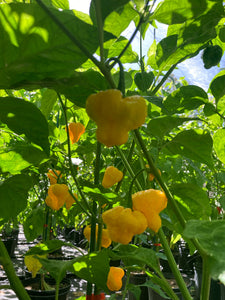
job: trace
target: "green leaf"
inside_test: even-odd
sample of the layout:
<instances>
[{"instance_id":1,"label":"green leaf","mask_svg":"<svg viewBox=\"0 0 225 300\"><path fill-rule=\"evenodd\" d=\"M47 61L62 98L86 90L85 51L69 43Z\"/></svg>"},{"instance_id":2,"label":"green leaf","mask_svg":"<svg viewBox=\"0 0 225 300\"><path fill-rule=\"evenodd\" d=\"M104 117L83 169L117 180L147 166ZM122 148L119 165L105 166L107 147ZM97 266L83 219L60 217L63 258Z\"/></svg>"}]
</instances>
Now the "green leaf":
<instances>
[{"instance_id":1,"label":"green leaf","mask_svg":"<svg viewBox=\"0 0 225 300\"><path fill-rule=\"evenodd\" d=\"M217 155L217 156L221 162L225 163L225 129L219 129L214 133L213 138L213 144L215 151Z\"/></svg>"},{"instance_id":2,"label":"green leaf","mask_svg":"<svg viewBox=\"0 0 225 300\"><path fill-rule=\"evenodd\" d=\"M40 109L43 114L46 118L46 119L48 118L50 113L52 110L54 105L57 100L58 97L56 92L54 90L48 89L43 92L41 100L41 105Z\"/></svg>"},{"instance_id":3,"label":"green leaf","mask_svg":"<svg viewBox=\"0 0 225 300\"><path fill-rule=\"evenodd\" d=\"M1 5L0 10L0 30L1 34L0 43L0 88L18 88L49 87L48 83L53 81L57 83L57 79L70 77L75 68L80 67L87 59L87 55L73 42L72 42L51 18L47 16L45 11L36 4L28 4L16 3L8 5ZM97 28L85 22L77 17L72 11L66 10L57 10L53 8L49 8L54 15L67 27L73 36L93 54L98 47L98 35ZM106 33L104 34L105 41L114 37L112 34Z\"/></svg>"},{"instance_id":4,"label":"green leaf","mask_svg":"<svg viewBox=\"0 0 225 300\"><path fill-rule=\"evenodd\" d=\"M210 89L217 102L218 102L220 98L222 98L225 94L225 72L224 70L220 72L215 76L210 84Z\"/></svg>"},{"instance_id":5,"label":"green leaf","mask_svg":"<svg viewBox=\"0 0 225 300\"><path fill-rule=\"evenodd\" d=\"M50 149L48 138L48 124L45 118L38 108L33 104L29 102L22 99L10 97L0 97L0 118L1 122L5 123L11 130L20 135L23 134L32 142L42 147L48 156L49 155Z\"/></svg>"},{"instance_id":6,"label":"green leaf","mask_svg":"<svg viewBox=\"0 0 225 300\"><path fill-rule=\"evenodd\" d=\"M110 41L105 43L104 46L105 57L114 57L119 56L119 55L125 46L127 45L128 41L127 39L121 36L115 41ZM138 57L137 53L133 51L131 45L129 45L129 46L124 54L121 58L120 61L123 63L133 63L138 62ZM99 52L96 53L99 54Z\"/></svg>"},{"instance_id":7,"label":"green leaf","mask_svg":"<svg viewBox=\"0 0 225 300\"><path fill-rule=\"evenodd\" d=\"M109 269L109 258L107 253L108 252L103 250L97 253L94 252L88 255L83 256L77 259L77 261L73 264L74 272L77 276L83 279L95 284L100 288L106 291L108 290L106 285Z\"/></svg>"},{"instance_id":8,"label":"green leaf","mask_svg":"<svg viewBox=\"0 0 225 300\"><path fill-rule=\"evenodd\" d=\"M68 261L49 259L45 259L38 257L36 258L40 261L44 268L46 270L50 273L51 277L53 277L56 281L56 283L60 283L65 276L66 276L66 271L71 269L72 265L74 260Z\"/></svg>"},{"instance_id":9,"label":"green leaf","mask_svg":"<svg viewBox=\"0 0 225 300\"><path fill-rule=\"evenodd\" d=\"M8 178L4 181L1 183L0 188L0 218L2 218L6 220L6 221L11 219L15 217L22 211L26 208L27 204L27 202L28 192L32 185L32 181L30 177L26 175L16 175Z\"/></svg>"},{"instance_id":10,"label":"green leaf","mask_svg":"<svg viewBox=\"0 0 225 300\"><path fill-rule=\"evenodd\" d=\"M194 1L196 0L176 0L171 2L171 0L165 0L159 4L152 15L152 19L156 19L159 22L166 24L173 24L182 23L189 19L194 18L196 18L206 10L207 6L206 0Z\"/></svg>"},{"instance_id":11,"label":"green leaf","mask_svg":"<svg viewBox=\"0 0 225 300\"><path fill-rule=\"evenodd\" d=\"M197 118L185 118L173 116L161 116L150 120L147 126L151 134L158 137L162 138L169 133L172 129L176 128L180 125L181 125L185 122L197 120L200 120Z\"/></svg>"},{"instance_id":12,"label":"green leaf","mask_svg":"<svg viewBox=\"0 0 225 300\"><path fill-rule=\"evenodd\" d=\"M175 198L179 203L186 219L203 219L209 217L211 213L211 208L209 199L207 193L203 190L197 185L188 183L183 183L179 184L176 184L172 185L170 189L172 193L176 196Z\"/></svg>"},{"instance_id":13,"label":"green leaf","mask_svg":"<svg viewBox=\"0 0 225 300\"><path fill-rule=\"evenodd\" d=\"M27 216L23 224L24 233L27 241L29 242L33 241L39 236L43 234L43 230L45 222L45 213L44 206L40 206L36 208L31 210L31 211Z\"/></svg>"},{"instance_id":14,"label":"green leaf","mask_svg":"<svg viewBox=\"0 0 225 300\"><path fill-rule=\"evenodd\" d=\"M102 21L104 21L107 16L114 11L115 11L121 8L130 1L128 0L100 0L101 13L102 17ZM95 1L93 0L91 2L90 11L90 15L94 23L96 22L95 4Z\"/></svg>"},{"instance_id":15,"label":"green leaf","mask_svg":"<svg viewBox=\"0 0 225 300\"><path fill-rule=\"evenodd\" d=\"M113 250L112 254L112 259L116 259L118 258L122 259L125 265L128 266L136 265L142 266L147 265L152 268L158 272L159 271L158 258L156 254L156 252L151 249L143 248L138 248L137 246L133 245L120 245L120 246L115 249L117 250Z\"/></svg>"},{"instance_id":16,"label":"green leaf","mask_svg":"<svg viewBox=\"0 0 225 300\"><path fill-rule=\"evenodd\" d=\"M200 132L193 130L187 130L181 132L174 137L171 142L167 143L166 145L166 149L167 149L173 154L179 154L183 156L200 162L210 166L213 166L212 155L212 146L213 144L212 139L209 133L207 132Z\"/></svg>"},{"instance_id":17,"label":"green leaf","mask_svg":"<svg viewBox=\"0 0 225 300\"><path fill-rule=\"evenodd\" d=\"M18 143L14 146L8 147L7 149L3 149L0 153L0 168L2 172L8 172L12 174L17 174L19 173L26 168L32 165L37 166L41 163L45 161L47 157L45 153L39 149L31 145L23 143Z\"/></svg>"},{"instance_id":18,"label":"green leaf","mask_svg":"<svg viewBox=\"0 0 225 300\"><path fill-rule=\"evenodd\" d=\"M100 91L100 90L104 90L108 88L108 86L105 78L98 72L90 69L90 70L85 71L81 72L74 72L73 76L69 79L65 81L60 83L58 82L53 83L52 88L53 88L58 92L64 94L69 100L75 104L80 107L84 107L85 108L86 103L86 99L87 99L89 95Z\"/></svg>"},{"instance_id":19,"label":"green leaf","mask_svg":"<svg viewBox=\"0 0 225 300\"><path fill-rule=\"evenodd\" d=\"M58 8L65 9L69 9L69 1L67 0L51 0L51 1L53 5L54 6Z\"/></svg>"},{"instance_id":20,"label":"green leaf","mask_svg":"<svg viewBox=\"0 0 225 300\"><path fill-rule=\"evenodd\" d=\"M163 103L164 110L167 114L182 113L187 110L191 110L195 109L204 104L208 102L208 96L206 92L201 88L197 86L193 85L189 85L187 86L183 86L170 94L167 97Z\"/></svg>"},{"instance_id":21,"label":"green leaf","mask_svg":"<svg viewBox=\"0 0 225 300\"><path fill-rule=\"evenodd\" d=\"M196 238L199 242L205 251L208 255L208 259L210 264L210 268L211 276L215 279L219 279L225 285L225 280L224 276L225 272L225 254L224 250L225 246L225 239L223 239L225 227L225 221L223 220L204 221L196 220L191 220L186 223L185 229L183 233L185 237L190 238Z\"/></svg>"},{"instance_id":22,"label":"green leaf","mask_svg":"<svg viewBox=\"0 0 225 300\"><path fill-rule=\"evenodd\" d=\"M116 36L119 37L122 32L127 28L132 21L135 22L139 19L139 15L137 11L134 10L131 4L132 3L128 3L122 8L124 9L115 10L110 13L105 20L104 25L104 29L106 32L110 32Z\"/></svg>"},{"instance_id":23,"label":"green leaf","mask_svg":"<svg viewBox=\"0 0 225 300\"><path fill-rule=\"evenodd\" d=\"M195 19L186 21L185 24L180 24L170 25L167 32L167 37L158 44L156 49L155 45L152 46L148 54L149 57L147 63L153 68L160 71L167 70L172 66L188 58L196 56L200 50L204 48L204 44L216 37L217 33L215 27L221 19L221 15L223 14L223 7L221 2L208 1L207 3L208 5L206 11L202 15ZM169 50L170 56L162 49L167 49L166 41L168 40L170 46ZM173 36L173 38L169 39L169 36Z\"/></svg>"}]
</instances>

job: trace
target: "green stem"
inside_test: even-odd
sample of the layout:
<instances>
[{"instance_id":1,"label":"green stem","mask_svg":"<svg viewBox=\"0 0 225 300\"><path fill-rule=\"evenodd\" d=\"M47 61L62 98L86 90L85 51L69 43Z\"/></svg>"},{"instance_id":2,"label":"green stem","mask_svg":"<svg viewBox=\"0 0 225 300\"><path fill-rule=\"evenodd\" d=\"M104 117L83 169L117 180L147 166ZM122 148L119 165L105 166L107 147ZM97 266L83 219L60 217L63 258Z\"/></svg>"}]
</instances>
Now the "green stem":
<instances>
[{"instance_id":1,"label":"green stem","mask_svg":"<svg viewBox=\"0 0 225 300\"><path fill-rule=\"evenodd\" d=\"M17 276L14 269L12 262L6 249L4 244L0 238L0 263L3 267L8 279L10 283L11 288L13 289L17 296L19 300L30 300L30 298L20 280Z\"/></svg>"},{"instance_id":2,"label":"green stem","mask_svg":"<svg viewBox=\"0 0 225 300\"><path fill-rule=\"evenodd\" d=\"M178 285L183 297L184 297L185 300L192 300L192 298L189 292L182 276L178 268L175 260L170 248L163 231L161 227L158 232L159 237L163 247L169 263L170 267Z\"/></svg>"},{"instance_id":3,"label":"green stem","mask_svg":"<svg viewBox=\"0 0 225 300\"><path fill-rule=\"evenodd\" d=\"M126 51L132 42L136 35L139 30L140 26L145 22L146 17L145 15L148 9L149 1L147 1L145 5L144 11L141 16L138 24L135 30L125 46L121 52L118 57L118 59L120 59ZM115 62L109 66L111 67L109 68L113 68L115 66L116 62ZM151 7L152 8L155 2L155 0L154 1L154 2ZM150 10L148 14L150 14Z\"/></svg>"},{"instance_id":4,"label":"green stem","mask_svg":"<svg viewBox=\"0 0 225 300\"><path fill-rule=\"evenodd\" d=\"M104 56L104 36L103 25L101 9L101 1L99 0L94 0L96 14L96 18L98 27L99 45L100 49L100 56L101 62L103 65L105 61Z\"/></svg>"},{"instance_id":5,"label":"green stem","mask_svg":"<svg viewBox=\"0 0 225 300\"><path fill-rule=\"evenodd\" d=\"M128 163L132 158L132 156L135 145L135 143L134 138L131 145L131 146L129 150L129 152L127 157ZM123 179L122 180L119 182L118 183L115 189L115 193L119 193L118 192L123 181ZM124 179L124 176L126 172L126 168L124 166L123 171L123 177Z\"/></svg>"},{"instance_id":6,"label":"green stem","mask_svg":"<svg viewBox=\"0 0 225 300\"><path fill-rule=\"evenodd\" d=\"M87 209L86 209L82 206L81 206L84 212L90 217L90 212L89 214L90 209L89 205L80 187L79 183L77 179L76 173L74 172L74 168L72 163L71 154L71 150L69 134L68 123L66 111L66 108L64 104L60 95L59 93L58 96L58 97L62 107L64 115L66 126L67 137L68 151L68 158L70 170L72 177L76 185L78 191L81 197L81 198ZM77 204L79 200L77 198L76 200Z\"/></svg>"},{"instance_id":7,"label":"green stem","mask_svg":"<svg viewBox=\"0 0 225 300\"><path fill-rule=\"evenodd\" d=\"M162 79L156 87L150 92L152 94L150 95L155 95L157 92L168 78L172 72L173 72L177 65L178 64L176 64L172 66L163 77Z\"/></svg>"},{"instance_id":8,"label":"green stem","mask_svg":"<svg viewBox=\"0 0 225 300\"><path fill-rule=\"evenodd\" d=\"M125 300L128 289L128 287L130 279L130 270L127 270L126 275L126 282L125 287L123 291L122 298L122 300Z\"/></svg>"},{"instance_id":9,"label":"green stem","mask_svg":"<svg viewBox=\"0 0 225 300\"><path fill-rule=\"evenodd\" d=\"M209 268L209 261L207 255L203 255L202 258L202 280L201 291L200 300L207 300L209 299L210 291L211 280Z\"/></svg>"},{"instance_id":10,"label":"green stem","mask_svg":"<svg viewBox=\"0 0 225 300\"><path fill-rule=\"evenodd\" d=\"M124 164L124 165L132 178L136 176L135 175L130 165L130 164L126 158L122 150L117 146L115 146L115 147L121 158ZM136 177L135 183L138 189L141 190L142 190L142 186L141 185L137 179Z\"/></svg>"},{"instance_id":11,"label":"green stem","mask_svg":"<svg viewBox=\"0 0 225 300\"><path fill-rule=\"evenodd\" d=\"M94 199L93 201L92 209L91 224L91 228L90 247L90 253L95 251L96 249L96 229L97 217L96 219L97 213L97 203ZM97 142L96 155L95 165L94 176L94 184L97 185L99 184L99 179L100 165L101 147L101 143ZM88 282L87 285L87 295L91 295L92 293L92 283Z\"/></svg>"}]
</instances>

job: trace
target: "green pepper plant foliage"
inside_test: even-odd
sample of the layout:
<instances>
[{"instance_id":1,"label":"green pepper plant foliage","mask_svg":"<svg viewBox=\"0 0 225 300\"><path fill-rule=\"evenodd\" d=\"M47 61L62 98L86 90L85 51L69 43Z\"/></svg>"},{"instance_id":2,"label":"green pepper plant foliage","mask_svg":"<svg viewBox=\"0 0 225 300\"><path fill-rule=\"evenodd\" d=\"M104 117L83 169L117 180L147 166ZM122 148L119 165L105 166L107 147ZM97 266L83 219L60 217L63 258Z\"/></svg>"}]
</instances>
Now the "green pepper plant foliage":
<instances>
[{"instance_id":1,"label":"green pepper plant foliage","mask_svg":"<svg viewBox=\"0 0 225 300\"><path fill-rule=\"evenodd\" d=\"M225 131L224 127L225 111L225 71L221 70L212 80L207 90L181 79L176 79L173 73L180 63L201 54L199 64L205 65L205 72L210 72L210 68L223 62L223 54L225 47L224 4L222 0L175 0L91 0L89 14L69 9L69 0L0 0L0 157L0 226L17 217L23 226L27 240L31 241L43 234L42 247L35 247L32 254L46 254L62 245L58 240L49 242L49 234L46 230L46 222L51 216L51 226L68 224L75 225L82 221L92 225L90 244L87 254L75 257L69 262L55 263L44 258L40 259L43 266L59 283L68 269L87 281L87 295L103 290L108 294L107 279L110 266L108 261L118 259L122 260L127 279L123 292L123 300L129 288L139 299L140 289L129 284L129 274L132 269L143 270L148 274L148 285L153 286L156 291L173 299L177 299L159 268L157 248L145 249L140 242L147 239L160 242L185 300L192 299L183 281L172 255L166 236L169 231L175 236L180 235L188 244L190 253L198 252L203 262L201 300L208 300L211 277L225 285L224 191L225 187ZM147 115L145 123L140 128L130 131L128 141L122 145L108 148L96 141L96 125L88 116L85 109L89 95L111 89L120 89L124 97L140 94L147 102ZM156 233L147 228L144 234L136 236L129 245L123 245L113 242L109 249L101 248L100 238L103 225L101 216L104 211L116 206L131 207L130 194L151 188L163 190L168 200L167 208L161 213L162 228ZM60 171L62 176L58 178L59 182L67 185L71 193L78 193L77 201L67 210L64 205L57 211L45 206L49 185L47 174L50 168ZM12 288L20 299L29 299L15 272L2 242L0 240L0 262L4 266ZM107 190L101 184L105 169L111 164L124 172L123 180ZM155 31L158 38L157 23L167 25L167 35L157 42L153 37L147 53L143 53L142 42ZM81 122L85 127L85 131L78 142L71 144L67 124L71 122ZM133 50L132 42L137 36L140 40L140 48ZM136 26L133 33L124 35L125 31L131 23ZM149 172L155 176L152 182L148 180ZM111 292L114 300L116 295ZM98 240L96 233L98 227Z\"/></svg>"}]
</instances>

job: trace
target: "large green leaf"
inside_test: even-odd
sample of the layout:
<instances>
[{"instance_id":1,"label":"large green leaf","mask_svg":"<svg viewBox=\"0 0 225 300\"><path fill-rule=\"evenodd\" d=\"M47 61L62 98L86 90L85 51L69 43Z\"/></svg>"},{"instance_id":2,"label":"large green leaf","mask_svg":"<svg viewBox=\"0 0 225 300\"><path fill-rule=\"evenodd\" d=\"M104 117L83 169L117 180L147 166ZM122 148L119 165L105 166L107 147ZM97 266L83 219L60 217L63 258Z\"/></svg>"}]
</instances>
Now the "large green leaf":
<instances>
[{"instance_id":1,"label":"large green leaf","mask_svg":"<svg viewBox=\"0 0 225 300\"><path fill-rule=\"evenodd\" d=\"M118 37L129 25L131 21L135 22L139 19L139 15L137 11L134 10L130 2L123 7L123 9L116 10L110 13L105 20L104 25L104 30L113 34Z\"/></svg>"},{"instance_id":2,"label":"large green leaf","mask_svg":"<svg viewBox=\"0 0 225 300\"><path fill-rule=\"evenodd\" d=\"M41 99L41 105L40 109L43 114L46 118L46 119L48 118L50 113L52 110L54 105L58 98L56 91L50 89L46 89L43 93Z\"/></svg>"},{"instance_id":3,"label":"large green leaf","mask_svg":"<svg viewBox=\"0 0 225 300\"><path fill-rule=\"evenodd\" d=\"M183 86L170 94L167 97L163 103L164 110L167 114L182 113L186 110L191 110L195 109L204 104L208 102L208 96L206 92L201 88L197 86L193 85L189 85L187 86Z\"/></svg>"},{"instance_id":4,"label":"large green leaf","mask_svg":"<svg viewBox=\"0 0 225 300\"><path fill-rule=\"evenodd\" d=\"M170 189L172 193L176 196L175 198L179 203L180 207L181 207L186 219L204 219L210 216L211 212L211 208L209 200L207 193L198 186L194 184L186 183L182 183L180 184L176 184L172 185Z\"/></svg>"},{"instance_id":5,"label":"large green leaf","mask_svg":"<svg viewBox=\"0 0 225 300\"><path fill-rule=\"evenodd\" d=\"M200 1L192 0L164 0L163 2L159 3L159 4L154 12L152 16L152 18L162 23L169 24L173 24L182 23L189 19L194 18L195 18L204 12L207 7L207 1L205 0L198 0Z\"/></svg>"},{"instance_id":6,"label":"large green leaf","mask_svg":"<svg viewBox=\"0 0 225 300\"><path fill-rule=\"evenodd\" d=\"M146 266L146 265L152 268L158 272L159 271L158 258L156 254L156 252L151 249L145 248L140 248L134 245L121 245L115 249L111 254L113 260L120 259L122 259L125 265L128 266L136 265L142 266Z\"/></svg>"},{"instance_id":7,"label":"large green leaf","mask_svg":"<svg viewBox=\"0 0 225 300\"><path fill-rule=\"evenodd\" d=\"M26 175L16 175L9 178L2 182L0 186L0 218L6 219L5 220L5 221L9 220L15 217L22 211L26 208L27 202L28 192L32 185L32 181L30 177Z\"/></svg>"},{"instance_id":8,"label":"large green leaf","mask_svg":"<svg viewBox=\"0 0 225 300\"><path fill-rule=\"evenodd\" d=\"M29 215L28 215L23 223L23 227L25 236L27 241L29 242L34 240L35 239L39 236L43 234L43 230L45 222L45 214L44 205L42 206L40 206L32 210Z\"/></svg>"},{"instance_id":9,"label":"large green leaf","mask_svg":"<svg viewBox=\"0 0 225 300\"><path fill-rule=\"evenodd\" d=\"M148 128L152 135L162 138L169 133L172 129L176 128L180 125L181 125L185 122L197 120L200 120L197 118L185 118L173 116L161 116L150 120L148 124Z\"/></svg>"},{"instance_id":10,"label":"large green leaf","mask_svg":"<svg viewBox=\"0 0 225 300\"><path fill-rule=\"evenodd\" d=\"M74 103L78 106L81 107L85 107L87 97L91 94L109 88L107 84L106 79L98 72L90 69L90 70L85 71L81 72L74 72L73 77L72 75L70 79L59 82L53 82L51 86L53 88L57 91L65 95L70 101Z\"/></svg>"},{"instance_id":11,"label":"large green leaf","mask_svg":"<svg viewBox=\"0 0 225 300\"><path fill-rule=\"evenodd\" d=\"M49 133L48 128L48 124L45 118L38 108L33 104L29 102L22 99L10 97L0 97L0 118L1 122L5 123L11 130L18 134L23 134L32 142L42 147L48 156L50 151L49 147L48 135Z\"/></svg>"},{"instance_id":12,"label":"large green leaf","mask_svg":"<svg viewBox=\"0 0 225 300\"><path fill-rule=\"evenodd\" d=\"M33 88L34 83L40 87L44 87L48 86L48 81L55 80L61 78L70 77L74 70L87 60L87 56L74 44L46 13L45 11L35 4L28 4L17 3L13 4L0 6L0 30L1 34L0 43L0 88ZM98 35L96 27L91 25L76 17L72 11L66 10L61 11L51 8L51 12L68 28L72 35L93 54L96 50L98 46ZM113 37L112 35L105 33L105 41Z\"/></svg>"},{"instance_id":13,"label":"large green leaf","mask_svg":"<svg viewBox=\"0 0 225 300\"><path fill-rule=\"evenodd\" d=\"M19 173L26 168L32 165L37 166L44 161L47 157L45 153L39 149L31 145L27 144L20 142L22 143L18 143L14 146L9 146L8 148L0 150L0 168L2 172L8 172L14 175Z\"/></svg>"},{"instance_id":14,"label":"large green leaf","mask_svg":"<svg viewBox=\"0 0 225 300\"><path fill-rule=\"evenodd\" d=\"M106 291L108 290L106 285L109 269L109 258L107 253L108 252L103 250L97 253L93 252L88 255L83 256L77 259L77 261L73 264L74 272L77 276L89 282L94 283L100 288Z\"/></svg>"},{"instance_id":15,"label":"large green leaf","mask_svg":"<svg viewBox=\"0 0 225 300\"><path fill-rule=\"evenodd\" d=\"M225 72L224 70L220 72L215 76L210 84L210 89L217 102L218 102L220 98L222 98L225 94Z\"/></svg>"},{"instance_id":16,"label":"large green leaf","mask_svg":"<svg viewBox=\"0 0 225 300\"><path fill-rule=\"evenodd\" d=\"M129 0L102 0L98 1L100 2L102 21L104 21L107 16L114 11L115 11L119 9L129 2ZM94 23L96 22L95 2L94 0L93 0L91 2L90 11L90 15Z\"/></svg>"},{"instance_id":17,"label":"large green leaf","mask_svg":"<svg viewBox=\"0 0 225 300\"><path fill-rule=\"evenodd\" d=\"M219 129L214 133L213 138L213 145L216 153L221 162L225 163L225 129Z\"/></svg>"},{"instance_id":18,"label":"large green leaf","mask_svg":"<svg viewBox=\"0 0 225 300\"><path fill-rule=\"evenodd\" d=\"M199 242L205 251L208 255L208 260L209 260L211 276L215 279L219 279L225 285L225 250L224 252L225 244L224 234L225 228L225 221L223 220L204 221L196 220L191 220L187 222L184 232L184 236L188 238L196 238Z\"/></svg>"},{"instance_id":19,"label":"large green leaf","mask_svg":"<svg viewBox=\"0 0 225 300\"><path fill-rule=\"evenodd\" d=\"M213 166L212 155L212 148L213 144L212 139L209 133L207 132L200 132L193 130L187 130L181 132L174 137L171 142L167 143L166 145L166 149L170 151L173 154L179 154L183 156L200 162L210 166Z\"/></svg>"}]
</instances>

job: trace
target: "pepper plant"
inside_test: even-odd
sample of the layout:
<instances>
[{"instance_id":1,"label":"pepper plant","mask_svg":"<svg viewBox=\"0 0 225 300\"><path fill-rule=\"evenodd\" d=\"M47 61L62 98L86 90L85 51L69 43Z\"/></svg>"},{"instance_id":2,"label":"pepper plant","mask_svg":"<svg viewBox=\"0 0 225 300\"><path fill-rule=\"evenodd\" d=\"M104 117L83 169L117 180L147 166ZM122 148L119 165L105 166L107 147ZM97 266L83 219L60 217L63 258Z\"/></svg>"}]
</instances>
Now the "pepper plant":
<instances>
[{"instance_id":1,"label":"pepper plant","mask_svg":"<svg viewBox=\"0 0 225 300\"><path fill-rule=\"evenodd\" d=\"M0 199L1 225L18 216L31 240L43 233L42 245L30 251L59 283L68 269L87 281L87 299L104 291L121 289L121 278L124 274L123 270L111 269L108 261L122 259L127 278L123 293L124 300L128 289L132 289L138 298L139 290L129 284L129 276L131 269L144 270L149 277L148 284L162 294L160 288L172 299L178 299L169 285L159 267L157 251L138 246L137 239L146 231L153 240L157 239L161 244L184 299L189 300L191 296L177 267L165 234L169 230L181 236L189 245L190 253L198 252L203 262L201 300L206 300L209 296L211 278L225 282L224 230L225 224L223 219L225 174L224 91L225 71L221 70L212 80L207 91L184 80L177 80L173 74L180 63L202 53L202 63L208 72L211 67L220 64L225 47L223 0L181 1L129 0L91 0L89 15L70 9L68 0L9 0L0 2L0 122L1 137L0 168L1 172ZM60 225L82 218L87 226L86 236L89 241L88 254L77 257L66 263L55 263L40 257L65 244L48 240L45 230L49 214L56 216ZM19 299L30 299L16 275L4 245L0 239L0 261L5 270L11 285ZM143 41L152 31L157 33L157 22L167 25L167 35L157 43L155 35L147 53L143 53ZM105 171L111 165L123 173L123 177L107 186L101 184ZM130 36L124 36L124 32L132 22L136 27ZM137 36L140 40L140 50L132 50L132 42ZM50 184L48 175L50 171L56 181ZM37 216L41 210L43 217L41 223ZM109 245L109 240L113 242L110 249L102 245ZM149 173L153 176L149 182ZM79 158L79 166L75 163Z\"/></svg>"}]
</instances>

